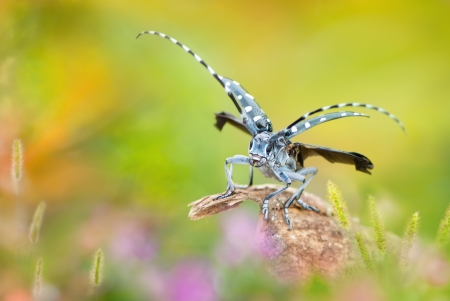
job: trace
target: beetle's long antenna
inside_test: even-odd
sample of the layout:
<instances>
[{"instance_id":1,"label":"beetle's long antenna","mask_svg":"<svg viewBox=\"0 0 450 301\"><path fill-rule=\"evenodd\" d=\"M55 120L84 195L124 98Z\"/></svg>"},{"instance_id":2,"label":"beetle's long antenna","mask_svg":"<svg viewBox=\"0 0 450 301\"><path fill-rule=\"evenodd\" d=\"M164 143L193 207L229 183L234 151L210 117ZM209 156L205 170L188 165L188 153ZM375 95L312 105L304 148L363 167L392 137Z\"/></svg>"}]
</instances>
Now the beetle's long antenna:
<instances>
[{"instance_id":1,"label":"beetle's long antenna","mask_svg":"<svg viewBox=\"0 0 450 301\"><path fill-rule=\"evenodd\" d=\"M288 129L305 119L309 116L320 112L332 109L346 107L363 107L369 109L377 110L377 111L386 115L395 121L402 129L405 133L407 133L403 124L397 117L386 110L380 107L377 107L370 104L356 103L340 103L342 104L337 104L316 109L303 115L298 119L292 123L287 127L286 128Z\"/></svg>"},{"instance_id":2,"label":"beetle's long antenna","mask_svg":"<svg viewBox=\"0 0 450 301\"><path fill-rule=\"evenodd\" d=\"M320 124L337 119L349 117L370 117L366 115L358 112L342 111L344 112L337 112L329 113L310 118L293 124L292 126L288 127L284 130L284 136L289 139Z\"/></svg>"},{"instance_id":3,"label":"beetle's long antenna","mask_svg":"<svg viewBox=\"0 0 450 301\"><path fill-rule=\"evenodd\" d=\"M205 67L216 80L220 83L222 87L226 87L223 81L222 80L222 76L218 75L207 63L196 54L186 46L182 44L175 39L163 33L158 32L154 31L143 31L137 35L136 39L140 37L141 35L146 34L158 35L163 38L165 38L176 44L192 55L197 61Z\"/></svg>"},{"instance_id":4,"label":"beetle's long antenna","mask_svg":"<svg viewBox=\"0 0 450 301\"><path fill-rule=\"evenodd\" d=\"M154 31L143 31L137 35L136 39L140 37L141 35L146 34L157 35L163 38L165 38L169 40L173 43L179 46L189 53L201 64L206 68L209 72L220 84L225 90L241 114L242 110L228 88L223 81L222 82L223 77L219 75L201 58L195 53L186 46L175 39L163 33L158 32Z\"/></svg>"}]
</instances>

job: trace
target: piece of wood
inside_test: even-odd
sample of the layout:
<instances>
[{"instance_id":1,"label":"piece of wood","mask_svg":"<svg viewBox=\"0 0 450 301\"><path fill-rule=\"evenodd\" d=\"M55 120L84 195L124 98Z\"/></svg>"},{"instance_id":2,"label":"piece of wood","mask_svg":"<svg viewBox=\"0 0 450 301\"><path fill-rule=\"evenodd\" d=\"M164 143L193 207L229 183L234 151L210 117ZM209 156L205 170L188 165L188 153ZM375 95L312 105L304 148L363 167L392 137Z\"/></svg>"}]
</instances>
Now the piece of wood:
<instances>
[{"instance_id":1,"label":"piece of wood","mask_svg":"<svg viewBox=\"0 0 450 301\"><path fill-rule=\"evenodd\" d=\"M281 186L267 184L254 186L244 189L236 189L235 193L228 197L223 199L214 200L212 199L220 194L202 197L204 198L188 204L191 208L188 216L191 220L195 220L213 215L236 207L244 201L249 200L255 202L261 207L265 196L270 193L275 191L281 188ZM331 214L331 206L326 202L306 192L303 192L301 199L309 204L318 208L321 214ZM287 200L296 190L292 188L288 188L283 192L269 202L269 211L277 211L283 209L283 202ZM300 209L299 203L294 203L292 208L296 208Z\"/></svg>"},{"instance_id":2,"label":"piece of wood","mask_svg":"<svg viewBox=\"0 0 450 301\"><path fill-rule=\"evenodd\" d=\"M260 209L255 238L257 249L266 264L268 272L281 282L286 283L296 283L301 282L315 274L329 278L334 278L340 275L349 267L361 260L359 251L353 247L354 231L360 232L371 254L379 254L372 238L372 229L360 225L354 221L352 228L348 231L342 228L333 215L332 205L318 197L306 192L302 193L301 199L306 203L319 209L319 213L303 209L296 201L288 210L293 229L288 231L288 226L285 222L283 205L296 190L289 188L269 201L269 218L265 221ZM282 187L275 185L261 185L250 187L246 189L237 189L234 194L224 199L213 200L217 195L207 196L190 204L189 219L196 220L235 208L244 201L249 200L257 203L261 207L265 196ZM399 240L397 236L387 233L388 243L392 249L398 248Z\"/></svg>"}]
</instances>

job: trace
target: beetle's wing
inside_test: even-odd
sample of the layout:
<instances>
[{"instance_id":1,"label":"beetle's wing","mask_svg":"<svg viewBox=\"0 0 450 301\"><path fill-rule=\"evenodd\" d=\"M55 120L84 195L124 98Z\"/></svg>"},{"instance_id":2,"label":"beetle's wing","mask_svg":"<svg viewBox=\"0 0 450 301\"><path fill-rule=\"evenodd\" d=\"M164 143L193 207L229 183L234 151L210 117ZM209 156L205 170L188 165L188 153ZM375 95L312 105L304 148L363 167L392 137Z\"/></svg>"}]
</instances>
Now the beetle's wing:
<instances>
[{"instance_id":1,"label":"beetle's wing","mask_svg":"<svg viewBox=\"0 0 450 301\"><path fill-rule=\"evenodd\" d=\"M367 115L355 112L343 111L345 112L337 112L324 114L319 116L310 118L306 120L303 120L297 123L292 124L283 130L285 134L284 133L285 138L289 139L303 132L312 128L317 125L333 120L341 118L352 117L369 117Z\"/></svg>"},{"instance_id":2,"label":"beetle's wing","mask_svg":"<svg viewBox=\"0 0 450 301\"><path fill-rule=\"evenodd\" d=\"M246 133L251 135L251 134L245 125L242 120L229 113L225 112L221 112L219 113L215 113L216 119L215 127L221 131L222 129L226 123L230 123L230 125L234 126L239 129L245 132Z\"/></svg>"},{"instance_id":3,"label":"beetle's wing","mask_svg":"<svg viewBox=\"0 0 450 301\"><path fill-rule=\"evenodd\" d=\"M334 149L326 147L307 144L299 143L295 143L288 145L287 150L289 154L294 156L298 163L302 166L304 166L304 161L310 157L316 156L320 156L327 160L328 162L333 163L338 163L354 165L357 170L369 174L371 174L370 170L374 168L374 166L370 159L363 155L355 152L348 152Z\"/></svg>"}]
</instances>

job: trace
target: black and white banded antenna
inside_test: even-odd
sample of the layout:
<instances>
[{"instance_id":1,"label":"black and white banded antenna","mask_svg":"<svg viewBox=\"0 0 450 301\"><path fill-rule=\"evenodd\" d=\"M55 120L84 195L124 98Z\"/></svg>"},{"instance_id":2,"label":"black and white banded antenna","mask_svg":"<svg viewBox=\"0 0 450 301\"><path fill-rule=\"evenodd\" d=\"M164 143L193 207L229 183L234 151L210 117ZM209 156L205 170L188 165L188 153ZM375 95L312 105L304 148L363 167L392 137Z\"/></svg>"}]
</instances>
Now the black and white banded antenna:
<instances>
[{"instance_id":1,"label":"black and white banded antenna","mask_svg":"<svg viewBox=\"0 0 450 301\"><path fill-rule=\"evenodd\" d=\"M206 68L209 72L220 84L225 90L237 108L240 114L242 114L242 110L234 96L231 92L229 88L227 87L222 79L223 79L223 77L216 73L213 68L208 65L203 59L191 50L185 45L181 43L177 40L163 33L162 33L155 31L143 31L137 35L136 39L140 37L140 36L144 34L157 35L163 38L165 38L184 49L184 50L190 54L201 64Z\"/></svg>"},{"instance_id":2,"label":"black and white banded antenna","mask_svg":"<svg viewBox=\"0 0 450 301\"><path fill-rule=\"evenodd\" d=\"M304 120L308 117L315 114L332 109L347 107L363 107L369 109L375 110L386 115L395 121L401 128L406 135L406 131L405 128L403 124L397 117L386 110L380 107L375 106L370 104L358 103L354 102L356 103L342 103L329 106L322 107L307 113L303 115L295 121L289 125L286 129L290 129L298 123Z\"/></svg>"},{"instance_id":3,"label":"black and white banded antenna","mask_svg":"<svg viewBox=\"0 0 450 301\"><path fill-rule=\"evenodd\" d=\"M308 130L320 124L334 120L342 118L353 117L369 117L369 116L361 113L348 111L338 112L328 113L306 119L287 127L283 131L285 138L290 139L295 136Z\"/></svg>"}]
</instances>

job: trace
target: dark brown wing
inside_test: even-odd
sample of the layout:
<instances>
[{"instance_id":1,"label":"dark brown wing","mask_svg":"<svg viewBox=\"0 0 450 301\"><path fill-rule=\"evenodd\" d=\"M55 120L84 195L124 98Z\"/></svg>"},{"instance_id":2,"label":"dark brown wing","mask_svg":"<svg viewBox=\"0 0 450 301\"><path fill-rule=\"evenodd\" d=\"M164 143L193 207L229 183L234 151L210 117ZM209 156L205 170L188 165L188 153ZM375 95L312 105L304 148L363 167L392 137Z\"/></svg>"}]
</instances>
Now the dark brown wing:
<instances>
[{"instance_id":1,"label":"dark brown wing","mask_svg":"<svg viewBox=\"0 0 450 301\"><path fill-rule=\"evenodd\" d=\"M316 156L320 156L322 157L331 163L337 163L350 164L355 166L356 170L369 174L372 173L368 170L374 168L373 164L368 158L361 154L354 152L347 152L343 151L320 146L306 144L300 143L294 143L289 145L287 149L289 154L294 155L299 163L304 167L303 162L309 157Z\"/></svg>"},{"instance_id":2,"label":"dark brown wing","mask_svg":"<svg viewBox=\"0 0 450 301\"><path fill-rule=\"evenodd\" d=\"M229 113L225 112L221 112L219 113L215 113L216 117L216 122L215 127L221 130L227 122L241 130L251 135L251 134L245 126L241 119L238 118Z\"/></svg>"}]
</instances>

